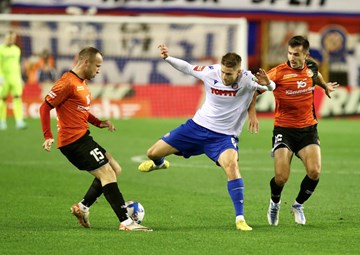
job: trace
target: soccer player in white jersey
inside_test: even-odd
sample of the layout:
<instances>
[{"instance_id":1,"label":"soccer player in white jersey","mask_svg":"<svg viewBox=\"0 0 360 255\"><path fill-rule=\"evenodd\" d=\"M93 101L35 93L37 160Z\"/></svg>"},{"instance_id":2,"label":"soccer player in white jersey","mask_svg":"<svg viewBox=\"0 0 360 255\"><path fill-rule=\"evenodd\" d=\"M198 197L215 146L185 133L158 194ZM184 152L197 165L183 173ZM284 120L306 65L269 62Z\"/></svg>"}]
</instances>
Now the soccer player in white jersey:
<instances>
[{"instance_id":1,"label":"soccer player in white jersey","mask_svg":"<svg viewBox=\"0 0 360 255\"><path fill-rule=\"evenodd\" d=\"M162 58L177 70L195 77L203 81L206 93L206 99L202 106L191 119L165 135L147 150L147 155L150 159L140 164L138 169L142 172L148 172L158 169L165 169L169 167L169 162L163 158L172 154L180 155L186 158L197 155L205 154L219 166L223 167L228 179L227 187L235 208L236 220L236 228L245 231L253 230L247 224L244 217L244 186L238 166L238 139L247 116L247 112L256 90L274 90L275 84L268 77L265 71L261 69L254 75L249 71L241 70L241 57L235 53L228 53L222 57L221 63L208 66L200 66L192 65L183 60L168 56L168 48L162 44L158 46Z\"/></svg>"}]
</instances>

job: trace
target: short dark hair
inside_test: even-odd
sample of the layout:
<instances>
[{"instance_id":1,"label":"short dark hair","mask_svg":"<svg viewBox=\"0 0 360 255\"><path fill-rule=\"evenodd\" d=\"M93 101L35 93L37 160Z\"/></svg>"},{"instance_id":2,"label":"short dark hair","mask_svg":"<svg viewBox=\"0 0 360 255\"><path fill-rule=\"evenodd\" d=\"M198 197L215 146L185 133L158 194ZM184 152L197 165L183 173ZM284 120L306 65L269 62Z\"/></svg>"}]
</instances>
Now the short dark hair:
<instances>
[{"instance_id":1,"label":"short dark hair","mask_svg":"<svg viewBox=\"0 0 360 255\"><path fill-rule=\"evenodd\" d=\"M103 55L101 51L94 47L88 46L90 47L86 47L81 50L78 55L78 60L82 60L86 58L91 58L95 57L98 52L102 57Z\"/></svg>"},{"instance_id":2,"label":"short dark hair","mask_svg":"<svg viewBox=\"0 0 360 255\"><path fill-rule=\"evenodd\" d=\"M288 45L289 46L293 48L299 46L303 46L303 48L304 52L308 52L310 47L309 41L304 37L299 35L295 36L294 36L289 40Z\"/></svg>"},{"instance_id":3,"label":"short dark hair","mask_svg":"<svg viewBox=\"0 0 360 255\"><path fill-rule=\"evenodd\" d=\"M221 60L221 64L227 67L233 68L237 66L240 66L242 60L240 56L238 54L231 52L229 52L223 56Z\"/></svg>"}]
</instances>

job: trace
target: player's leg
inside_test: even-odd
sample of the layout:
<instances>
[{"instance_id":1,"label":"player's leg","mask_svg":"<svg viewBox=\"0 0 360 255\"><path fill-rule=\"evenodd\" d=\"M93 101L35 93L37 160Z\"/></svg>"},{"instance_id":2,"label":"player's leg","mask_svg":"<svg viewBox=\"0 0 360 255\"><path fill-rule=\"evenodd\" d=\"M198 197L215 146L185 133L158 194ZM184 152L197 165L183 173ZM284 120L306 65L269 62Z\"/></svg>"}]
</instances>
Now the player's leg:
<instances>
[{"instance_id":1,"label":"player's leg","mask_svg":"<svg viewBox=\"0 0 360 255\"><path fill-rule=\"evenodd\" d=\"M161 139L160 139L153 145L148 149L147 154L149 160L143 162L139 165L138 169L142 172L149 172L155 170L161 169L165 169L169 168L169 162L164 158L167 156L173 154L177 152L177 150Z\"/></svg>"},{"instance_id":2,"label":"player's leg","mask_svg":"<svg viewBox=\"0 0 360 255\"><path fill-rule=\"evenodd\" d=\"M129 216L125 205L125 201L122 194L119 189L117 183L115 171L111 167L109 163L96 170L90 171L91 174L101 181L104 196L112 208L118 218L120 222L120 230L145 231L152 231L148 228L135 223Z\"/></svg>"},{"instance_id":3,"label":"player's leg","mask_svg":"<svg viewBox=\"0 0 360 255\"><path fill-rule=\"evenodd\" d=\"M81 202L84 206L89 207L101 196L103 192L101 183L99 179L95 178ZM111 168L115 173L116 177L117 176L119 175L121 171L121 167L117 161L107 152L105 154L109 161Z\"/></svg>"},{"instance_id":4,"label":"player's leg","mask_svg":"<svg viewBox=\"0 0 360 255\"><path fill-rule=\"evenodd\" d=\"M295 217L295 222L299 224L306 224L306 219L303 210L303 203L308 200L315 190L315 189L318 184L320 176L321 168L321 157L320 146L316 144L312 144L305 147L299 151L298 155L302 160L306 169L307 174L302 181L300 186L300 190L298 194L292 207L292 212Z\"/></svg>"},{"instance_id":5,"label":"player's leg","mask_svg":"<svg viewBox=\"0 0 360 255\"><path fill-rule=\"evenodd\" d=\"M228 148L219 155L218 161L219 165L223 168L227 176L228 180L227 185L229 194L234 206L236 218L235 220L237 229L245 231L249 231L253 229L249 226L247 224L244 217L244 185L243 180L241 177L238 165L238 151L232 148Z\"/></svg>"},{"instance_id":6,"label":"player's leg","mask_svg":"<svg viewBox=\"0 0 360 255\"><path fill-rule=\"evenodd\" d=\"M279 221L279 217L281 201L281 195L283 188L289 177L290 173L290 165L293 154L286 146L280 144L273 153L274 159L274 171L275 175L270 181L270 186L271 194L269 206L267 214L268 223L271 225L277 226Z\"/></svg>"},{"instance_id":7,"label":"player's leg","mask_svg":"<svg viewBox=\"0 0 360 255\"><path fill-rule=\"evenodd\" d=\"M165 169L169 167L169 162L164 159L167 156L173 154L182 155L185 157L188 157L197 153L193 154L193 146L199 138L196 134L201 134L203 131L197 127L200 127L190 119L185 123L176 128L165 135L147 150L147 155L150 160L144 162L139 165L138 169L143 172L148 172L154 170L161 169ZM183 151L187 151L187 150L191 151L189 155L183 155Z\"/></svg>"},{"instance_id":8,"label":"player's leg","mask_svg":"<svg viewBox=\"0 0 360 255\"><path fill-rule=\"evenodd\" d=\"M0 85L0 130L6 130L7 128L7 124L6 120L7 116L7 96L9 92L9 87L8 82L4 81L3 84Z\"/></svg>"},{"instance_id":9,"label":"player's leg","mask_svg":"<svg viewBox=\"0 0 360 255\"><path fill-rule=\"evenodd\" d=\"M22 129L26 128L26 125L24 121L23 105L22 98L22 94L23 88L22 81L17 78L12 80L12 85L10 88L10 94L11 92L13 98L12 99L14 117L17 129Z\"/></svg>"},{"instance_id":10,"label":"player's leg","mask_svg":"<svg viewBox=\"0 0 360 255\"><path fill-rule=\"evenodd\" d=\"M108 159L111 167L114 171L117 177L118 176L119 176L121 172L122 169L119 163L114 159L110 153L106 152L106 156Z\"/></svg>"}]
</instances>

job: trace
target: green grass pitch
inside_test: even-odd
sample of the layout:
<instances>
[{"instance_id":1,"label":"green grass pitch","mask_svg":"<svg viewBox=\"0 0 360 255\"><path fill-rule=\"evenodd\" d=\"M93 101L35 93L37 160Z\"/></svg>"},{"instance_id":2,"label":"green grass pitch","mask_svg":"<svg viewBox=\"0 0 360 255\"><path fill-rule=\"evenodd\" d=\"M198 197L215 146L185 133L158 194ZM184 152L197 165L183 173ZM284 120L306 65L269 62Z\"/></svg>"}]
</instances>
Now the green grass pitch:
<instances>
[{"instance_id":1,"label":"green grass pitch","mask_svg":"<svg viewBox=\"0 0 360 255\"><path fill-rule=\"evenodd\" d=\"M234 209L227 191L226 178L222 170L203 155L186 159L175 156L167 157L171 164L170 169L141 174L137 169L140 160L145 159L146 149L165 133L181 124L185 120L152 119L114 121L118 130L114 133L91 127L92 136L119 161L123 168L119 181L119 186L126 200L139 200L147 211L143 224L153 228L154 232L147 233L118 231L118 221L103 196L91 208L91 229L82 229L68 209L81 199L93 179L89 174L76 170L56 148L49 153L43 151L41 146L43 141L39 120L28 120L29 127L25 130L15 130L10 120L8 130L0 132L1 153L0 168L0 254L104 254L296 254L360 254L360 150L359 119L322 119L318 125L322 148L322 175L317 190L305 204L306 226L296 226L290 211L290 206L297 194L300 183L305 174L302 164L297 158L293 159L290 179L283 192L279 226L273 227L268 225L266 215L269 199L269 182L273 174L273 163L270 156L272 119L260 119L260 134L250 135L245 128L239 142L239 166L245 182L245 214L248 224L254 228L252 232L242 232L235 229Z\"/></svg>"}]
</instances>

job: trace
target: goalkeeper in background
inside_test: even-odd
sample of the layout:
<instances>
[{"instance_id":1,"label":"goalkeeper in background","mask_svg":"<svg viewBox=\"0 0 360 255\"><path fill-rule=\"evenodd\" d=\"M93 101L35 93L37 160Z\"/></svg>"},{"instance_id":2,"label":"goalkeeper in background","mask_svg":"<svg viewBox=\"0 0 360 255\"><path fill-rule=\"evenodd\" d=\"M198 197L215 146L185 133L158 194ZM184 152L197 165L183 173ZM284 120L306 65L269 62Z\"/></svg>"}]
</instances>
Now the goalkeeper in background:
<instances>
[{"instance_id":1,"label":"goalkeeper in background","mask_svg":"<svg viewBox=\"0 0 360 255\"><path fill-rule=\"evenodd\" d=\"M0 115L0 130L7 130L7 124L6 120L7 116L7 98L10 93L12 97L13 111L17 129L22 129L26 128L23 118L23 108L22 99L23 85L21 73L21 67L20 63L21 51L19 47L15 44L17 35L14 31L9 31L5 36L5 41L0 47Z\"/></svg>"}]
</instances>

